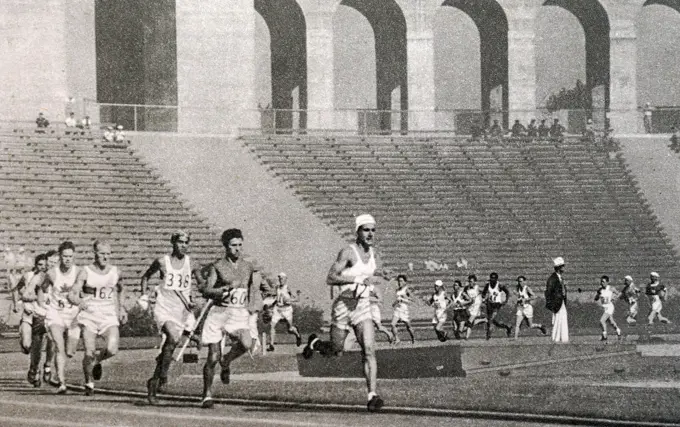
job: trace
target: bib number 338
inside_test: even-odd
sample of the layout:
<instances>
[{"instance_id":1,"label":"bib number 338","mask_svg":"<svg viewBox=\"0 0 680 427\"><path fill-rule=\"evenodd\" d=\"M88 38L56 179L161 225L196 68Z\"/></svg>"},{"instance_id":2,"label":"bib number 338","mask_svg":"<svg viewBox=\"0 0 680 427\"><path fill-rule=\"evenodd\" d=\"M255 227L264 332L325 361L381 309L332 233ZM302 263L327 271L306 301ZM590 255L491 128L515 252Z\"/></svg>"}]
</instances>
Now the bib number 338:
<instances>
[{"instance_id":1,"label":"bib number 338","mask_svg":"<svg viewBox=\"0 0 680 427\"><path fill-rule=\"evenodd\" d=\"M166 278L165 283L165 288L167 289L179 291L184 291L189 289L191 284L191 277L188 275L184 275L179 274L169 273Z\"/></svg>"}]
</instances>

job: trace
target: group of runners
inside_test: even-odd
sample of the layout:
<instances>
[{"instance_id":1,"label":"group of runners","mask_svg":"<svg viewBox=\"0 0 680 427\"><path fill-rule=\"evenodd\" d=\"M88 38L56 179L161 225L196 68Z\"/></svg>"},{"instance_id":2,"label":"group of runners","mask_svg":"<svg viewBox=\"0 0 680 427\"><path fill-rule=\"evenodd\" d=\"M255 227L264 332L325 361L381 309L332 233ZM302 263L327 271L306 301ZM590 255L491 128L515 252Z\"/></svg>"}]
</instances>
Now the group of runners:
<instances>
[{"instance_id":1,"label":"group of runners","mask_svg":"<svg viewBox=\"0 0 680 427\"><path fill-rule=\"evenodd\" d=\"M209 349L203 372L202 408L214 406L212 395L213 381L219 363L221 383L230 384L231 362L248 353L252 354L260 344L257 323L259 316L270 323L271 342L266 350L274 351L275 325L282 320L300 347L303 339L293 323L292 304L296 299L288 287L286 273L279 273L274 289L267 286L257 263L243 256L244 237L240 229L227 229L220 238L226 253L213 262L193 269L187 252L190 242L189 234L181 230L171 235L172 252L154 260L141 278L142 302L152 300L155 320L163 340L153 373L146 383L148 402L156 405L158 392L166 383L175 350L192 338ZM46 339L46 358L41 378L57 386L57 393L66 393L65 360L73 356L81 334L85 350L83 361L86 395L94 394L94 382L102 378L102 362L118 353L119 325L128 319L123 305L124 293L118 268L110 264L111 245L101 240L93 244L94 261L86 267L75 266L74 259L76 248L71 242L63 242L58 249L36 257L34 269L22 277L21 295L24 305L21 329L21 347L31 357L27 380L36 386L40 385L41 346ZM370 214L363 214L355 218L355 241L340 251L326 278L332 297L330 340L323 340L315 334L310 335L302 354L307 359L318 353L328 357L341 355L347 347L348 336L352 335L360 347L367 384L367 409L372 412L380 410L384 403L377 393L377 368L375 330L383 332L391 342L399 342L397 325L404 322L412 343L416 340L410 323L409 307L414 301L406 276L384 268L373 247L376 231L376 221ZM466 287L458 280L454 281L452 295L447 295L441 280L435 281L434 292L424 300L434 308L433 322L438 339L445 342L449 337L444 330L448 308L453 309L454 338L469 338L474 325L485 324L487 340L491 335L492 326L503 328L510 337L514 326L503 324L497 317L500 309L512 299L510 290L499 282L497 273L492 273L484 287L480 287L474 274L468 275ZM517 308L516 339L522 322L547 334L545 326L533 322L532 301L536 299L524 276L518 276L515 291ZM595 298L604 308L602 319L603 335L606 339L606 322L610 322L620 332L612 317L614 299L618 295L604 275ZM665 297L665 288L658 283L658 274L652 273L651 282L644 292L653 300L649 323L656 318L668 322L661 314L661 302ZM392 279L397 281L391 331L382 326L380 314L383 294ZM629 305L628 322L635 322L639 290L628 275L622 295ZM103 336L107 344L102 351L96 351L95 342L97 336ZM206 301L201 308L193 295L197 290ZM151 279L158 274L160 284L151 287Z\"/></svg>"},{"instance_id":2,"label":"group of runners","mask_svg":"<svg viewBox=\"0 0 680 427\"><path fill-rule=\"evenodd\" d=\"M513 326L501 322L497 317L501 308L515 298L516 310L516 321L514 327L514 338L518 339L521 326L524 322L530 328L539 330L544 335L548 334L546 326L533 321L534 310L532 302L538 297L526 283L526 277L521 275L516 278L516 286L511 293L507 286L498 283L498 273L490 273L489 280L482 289L478 284L476 275L472 274L467 277L467 285L463 286L460 280L454 280L452 294L448 295L441 280L435 280L433 293L424 297L424 301L434 308L433 323L436 336L441 342L446 341L450 338L445 330L449 310L453 312L452 326L455 339L468 339L474 326L481 324L486 325L486 340L490 339L493 326L504 329L508 337L512 336ZM609 277L603 274L600 279L600 286L595 293L594 301L600 305L603 311L600 320L600 325L602 330L601 341L608 340L608 324L613 327L617 336L621 338L621 330L614 318L615 302L618 297L629 306L625 321L629 324L637 324L639 298L642 291L636 286L631 276L625 276L623 288L621 292L611 285ZM647 321L650 326L657 319L663 323L670 323L669 319L663 316L661 312L666 295L666 287L659 282L659 274L651 271L649 284L644 288L644 294L649 298L650 310ZM394 314L395 320L405 312L407 317L409 300L403 300L398 297L399 311L395 310ZM400 281L398 295L402 288Z\"/></svg>"}]
</instances>

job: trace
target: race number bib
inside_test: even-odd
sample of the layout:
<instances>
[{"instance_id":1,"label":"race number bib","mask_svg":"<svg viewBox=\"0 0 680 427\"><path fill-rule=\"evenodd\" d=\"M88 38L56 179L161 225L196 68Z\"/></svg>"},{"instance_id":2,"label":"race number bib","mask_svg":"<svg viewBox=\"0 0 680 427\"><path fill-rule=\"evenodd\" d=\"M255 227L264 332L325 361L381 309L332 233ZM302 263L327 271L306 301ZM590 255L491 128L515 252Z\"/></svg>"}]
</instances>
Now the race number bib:
<instances>
[{"instance_id":1,"label":"race number bib","mask_svg":"<svg viewBox=\"0 0 680 427\"><path fill-rule=\"evenodd\" d=\"M186 291L190 289L191 283L191 279L190 275L184 275L177 273L168 273L165 279L164 288L169 290L180 291Z\"/></svg>"},{"instance_id":2,"label":"race number bib","mask_svg":"<svg viewBox=\"0 0 680 427\"><path fill-rule=\"evenodd\" d=\"M108 301L113 299L114 289L113 287L100 287L102 288L95 289L95 291L94 298L98 300L103 300Z\"/></svg>"},{"instance_id":3,"label":"race number bib","mask_svg":"<svg viewBox=\"0 0 680 427\"><path fill-rule=\"evenodd\" d=\"M227 294L223 296L222 301L222 305L226 307L238 307L240 308L245 307L247 301L248 293L248 289L244 288L234 288Z\"/></svg>"}]
</instances>

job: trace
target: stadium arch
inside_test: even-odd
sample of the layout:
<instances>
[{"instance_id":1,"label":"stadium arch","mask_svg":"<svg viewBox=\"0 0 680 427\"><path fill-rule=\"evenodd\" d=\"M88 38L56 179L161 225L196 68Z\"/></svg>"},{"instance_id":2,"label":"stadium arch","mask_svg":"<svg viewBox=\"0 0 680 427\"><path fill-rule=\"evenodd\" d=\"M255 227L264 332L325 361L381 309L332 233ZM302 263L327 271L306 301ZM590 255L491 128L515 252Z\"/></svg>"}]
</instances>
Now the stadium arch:
<instances>
[{"instance_id":1,"label":"stadium arch","mask_svg":"<svg viewBox=\"0 0 680 427\"><path fill-rule=\"evenodd\" d=\"M291 110L307 110L307 64L306 41L306 23L304 14L298 3L294 0L254 0L254 6L256 11L264 20L269 30L270 36L271 68L271 107L276 110L275 121L276 129L306 128L306 115Z\"/></svg>"},{"instance_id":2,"label":"stadium arch","mask_svg":"<svg viewBox=\"0 0 680 427\"><path fill-rule=\"evenodd\" d=\"M591 109L604 112L609 108L610 100L610 30L609 17L603 5L597 0L547 0L542 5L547 6L558 6L572 13L578 20L583 28L585 35L586 73L586 85L589 95L588 104Z\"/></svg>"},{"instance_id":3,"label":"stadium arch","mask_svg":"<svg viewBox=\"0 0 680 427\"><path fill-rule=\"evenodd\" d=\"M445 0L441 5L458 8L470 17L479 29L481 70L481 109L485 111L496 110L503 111L503 124L506 128L508 124L509 94L508 35L508 20L502 6L494 0Z\"/></svg>"},{"instance_id":4,"label":"stadium arch","mask_svg":"<svg viewBox=\"0 0 680 427\"><path fill-rule=\"evenodd\" d=\"M361 13L368 21L373 29L375 42L376 80L376 109L387 113L379 113L379 126L381 130L388 130L392 128L393 115L387 111L408 111L407 56L406 20L400 5L394 0L342 0L337 4L350 7ZM402 130L408 130L408 120L406 115L400 115L398 128Z\"/></svg>"}]
</instances>

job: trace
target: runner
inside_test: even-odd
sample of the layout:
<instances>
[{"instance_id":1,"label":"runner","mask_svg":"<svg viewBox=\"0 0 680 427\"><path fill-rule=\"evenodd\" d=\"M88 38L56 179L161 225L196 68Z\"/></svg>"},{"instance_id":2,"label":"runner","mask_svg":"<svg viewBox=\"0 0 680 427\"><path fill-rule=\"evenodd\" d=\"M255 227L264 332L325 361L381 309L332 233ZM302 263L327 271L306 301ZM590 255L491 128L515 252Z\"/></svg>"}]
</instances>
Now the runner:
<instances>
[{"instance_id":1,"label":"runner","mask_svg":"<svg viewBox=\"0 0 680 427\"><path fill-rule=\"evenodd\" d=\"M659 274L653 271L650 275L650 282L647 286L645 292L648 297L649 297L651 305L651 310L648 319L649 326L653 324L656 317L658 317L659 321L663 323L672 323L666 317L662 316L661 311L663 307L662 301L666 300L666 286L659 283Z\"/></svg>"},{"instance_id":2,"label":"runner","mask_svg":"<svg viewBox=\"0 0 680 427\"><path fill-rule=\"evenodd\" d=\"M407 279L406 275L400 274L397 279L398 288L396 292L396 300L393 305L393 315L391 325L393 335L395 338L395 344L400 343L397 326L400 321L404 323L411 338L411 343L414 344L415 340L414 333L410 321L410 311L409 307L412 302L410 290L407 283Z\"/></svg>"},{"instance_id":3,"label":"runner","mask_svg":"<svg viewBox=\"0 0 680 427\"><path fill-rule=\"evenodd\" d=\"M454 331L454 336L458 341L464 335L466 326L469 318L469 314L467 309L472 302L468 295L464 290L460 280L454 280L453 289L451 299L453 310L453 318L452 322Z\"/></svg>"},{"instance_id":4,"label":"runner","mask_svg":"<svg viewBox=\"0 0 680 427\"><path fill-rule=\"evenodd\" d=\"M510 296L510 292L505 285L500 284L498 281L498 273L492 272L482 294L482 298L486 301L487 314L486 337L487 341L491 336L491 325L505 329L508 337L511 337L512 327L496 319L500 310L507 302Z\"/></svg>"},{"instance_id":5,"label":"runner","mask_svg":"<svg viewBox=\"0 0 680 427\"><path fill-rule=\"evenodd\" d=\"M22 351L30 356L30 361L27 376L27 381L35 387L40 387L41 383L39 368L41 353L41 348L43 337L46 332L44 321L45 312L37 307L35 287L40 278L47 271L47 258L45 254L40 254L35 258L33 269L22 276L18 285L18 289L19 295L23 303L23 308L22 317L20 323L20 342ZM38 341L40 345L33 345L34 340Z\"/></svg>"},{"instance_id":6,"label":"runner","mask_svg":"<svg viewBox=\"0 0 680 427\"><path fill-rule=\"evenodd\" d=\"M432 322L437 338L442 342L448 341L448 336L444 329L447 318L446 310L450 301L445 291L442 280L436 280L434 286L434 291L427 301L434 309L434 312Z\"/></svg>"},{"instance_id":7,"label":"runner","mask_svg":"<svg viewBox=\"0 0 680 427\"><path fill-rule=\"evenodd\" d=\"M190 257L186 254L191 239L187 232L180 230L173 233L170 240L173 248L172 253L154 260L141 279L141 287L143 295L152 292L156 293L154 315L159 332L163 335L163 342L160 354L156 358L156 367L152 376L147 382L147 395L149 403L153 405L157 403L156 393L167 381L167 377L174 351L177 346L185 328L192 326L195 320L192 311L195 305L191 302L192 274ZM148 287L148 280L158 272L162 282L155 290Z\"/></svg>"},{"instance_id":8,"label":"runner","mask_svg":"<svg viewBox=\"0 0 680 427\"><path fill-rule=\"evenodd\" d=\"M600 319L600 323L602 328L602 334L601 341L607 341L607 320L615 328L617 336L621 339L621 331L613 318L614 310L614 299L619 296L619 293L609 285L609 276L603 275L600 281L600 289L596 292L595 301L600 303L603 308L603 313Z\"/></svg>"},{"instance_id":9,"label":"runner","mask_svg":"<svg viewBox=\"0 0 680 427\"><path fill-rule=\"evenodd\" d=\"M250 350L253 344L250 323L251 315L261 310L262 302L260 291L260 275L256 271L253 263L242 258L243 235L240 229L228 229L220 236L226 252L225 256L212 264L203 296L212 300L214 305L207 315L202 332L202 343L208 346L208 356L203 371L204 382L202 408L213 408L212 389L216 365L220 362L221 368L220 380L225 384L230 383L230 363ZM230 352L223 356L221 343L225 333L231 340Z\"/></svg>"},{"instance_id":10,"label":"runner","mask_svg":"<svg viewBox=\"0 0 680 427\"><path fill-rule=\"evenodd\" d=\"M296 346L300 346L302 342L302 338L293 323L293 308L291 303L296 301L287 285L287 275L283 272L278 274L279 285L276 291L276 296L273 308L270 330L270 343L267 348L267 351L275 351L275 329L277 324L283 320L288 327L288 333L295 335L296 341Z\"/></svg>"},{"instance_id":11,"label":"runner","mask_svg":"<svg viewBox=\"0 0 680 427\"><path fill-rule=\"evenodd\" d=\"M547 330L544 325L533 322L533 307L531 302L536 299L536 296L526 283L526 276L520 275L517 279L517 285L516 289L517 303L515 334L515 339L518 339L522 322L526 320L529 328L536 328L540 330L543 335L547 335Z\"/></svg>"},{"instance_id":12,"label":"runner","mask_svg":"<svg viewBox=\"0 0 680 427\"><path fill-rule=\"evenodd\" d=\"M370 296L371 286L384 285L388 273L382 270L381 262L373 247L376 230L376 220L370 215L364 214L357 217L355 221L356 241L340 251L327 276L327 285L339 290L339 294L333 303L331 315L330 341L322 341L314 334L310 335L308 343L303 352L304 358L311 358L316 350L324 356L337 356L342 354L345 340L351 328L354 332L361 349L368 392L367 401L367 409L371 412L379 411L384 403L377 393L377 362L375 352L375 331L370 306Z\"/></svg>"},{"instance_id":13,"label":"runner","mask_svg":"<svg viewBox=\"0 0 680 427\"><path fill-rule=\"evenodd\" d=\"M71 300L79 302L80 310L77 320L82 329L82 334L84 346L83 369L85 381L85 395L90 396L94 395L94 381L100 380L102 376L102 367L101 363L117 354L119 342L119 325L127 322L127 314L123 306L124 289L120 280L120 273L117 267L109 264L111 253L111 246L108 242L100 241L93 243L94 261L91 265L84 267L84 274L79 277L71 291ZM104 337L106 344L105 350L96 353L96 336Z\"/></svg>"},{"instance_id":14,"label":"runner","mask_svg":"<svg viewBox=\"0 0 680 427\"><path fill-rule=\"evenodd\" d=\"M477 325L483 323L487 323L487 319L483 317L480 317L482 313L481 309L483 300L482 297L482 292L477 282L477 278L475 274L469 274L465 292L472 302L468 307L468 318L466 328L466 339L470 338L472 332L472 328Z\"/></svg>"},{"instance_id":15,"label":"runner","mask_svg":"<svg viewBox=\"0 0 680 427\"><path fill-rule=\"evenodd\" d=\"M65 241L59 246L58 251L60 258L60 264L55 268L48 270L42 283L38 290L38 302L46 307L45 325L54 343L56 351L56 366L58 385L57 394L65 394L67 390L65 383L65 369L66 357L71 358L75 353L81 332L76 320L79 310L77 302L72 300L70 292L77 280L82 280L83 270L74 264L75 246L71 241Z\"/></svg>"},{"instance_id":16,"label":"runner","mask_svg":"<svg viewBox=\"0 0 680 427\"><path fill-rule=\"evenodd\" d=\"M636 317L638 313L638 302L640 291L635 284L631 276L625 276L624 281L624 287L621 293L621 297L628 305L628 311L627 315L626 320L628 324L635 324L637 321Z\"/></svg>"}]
</instances>

